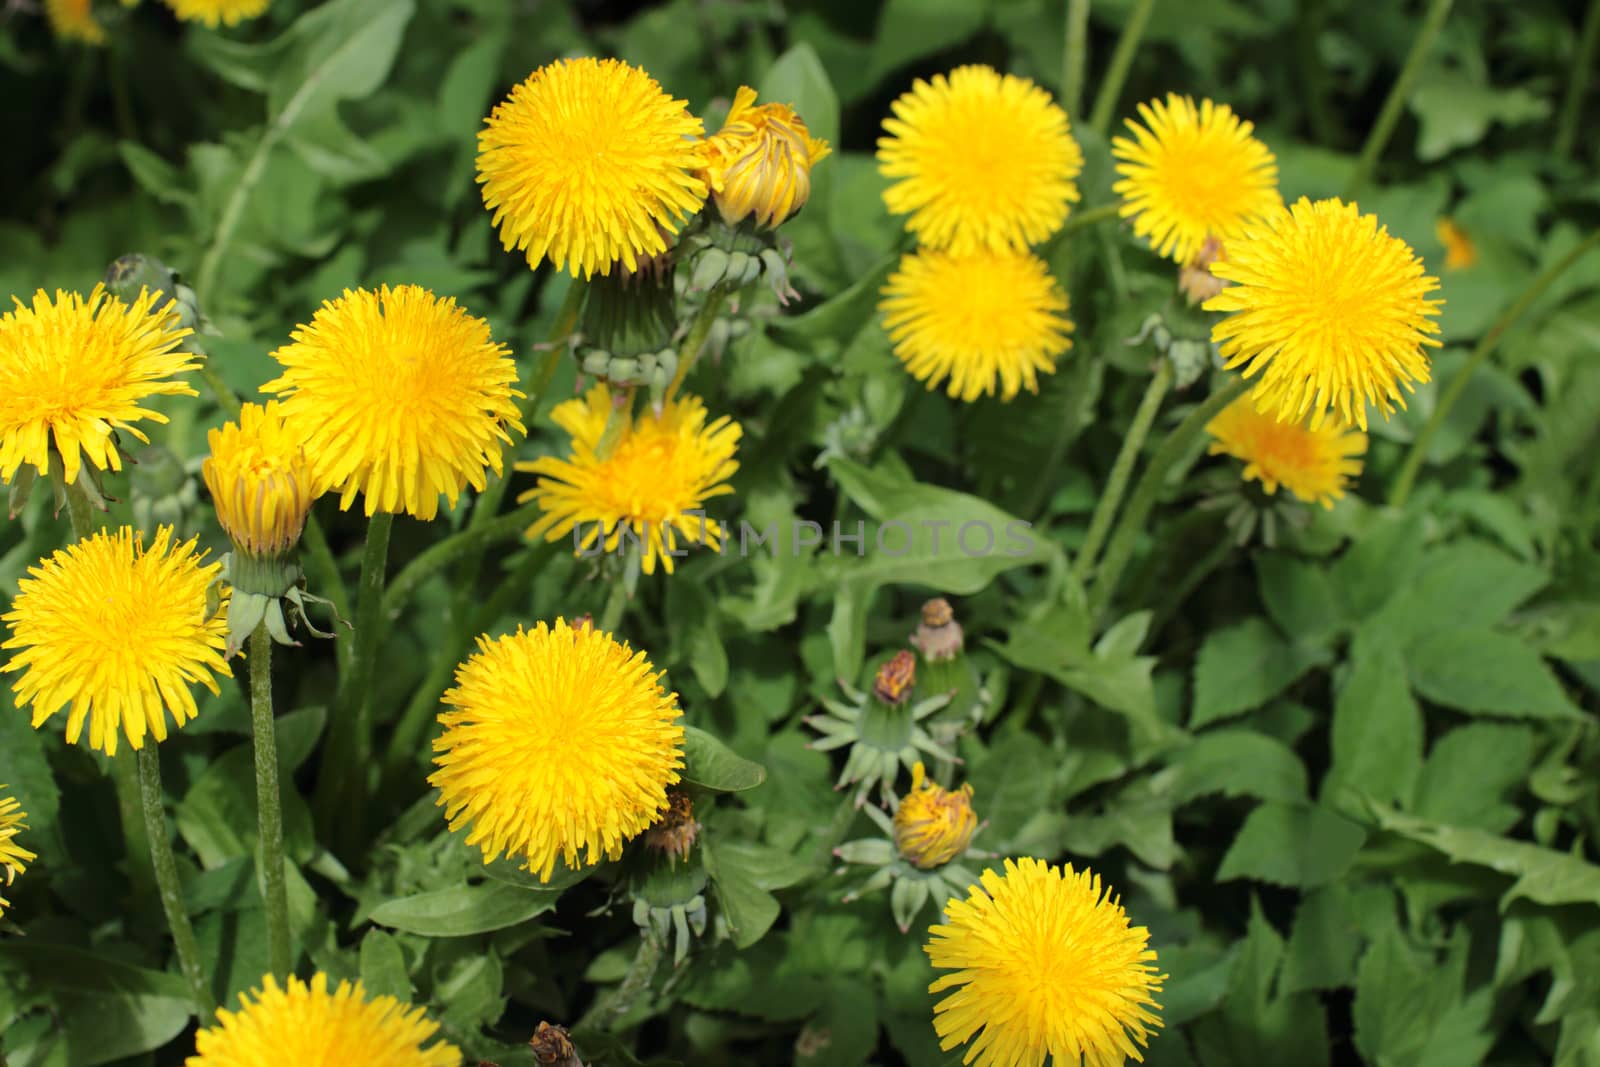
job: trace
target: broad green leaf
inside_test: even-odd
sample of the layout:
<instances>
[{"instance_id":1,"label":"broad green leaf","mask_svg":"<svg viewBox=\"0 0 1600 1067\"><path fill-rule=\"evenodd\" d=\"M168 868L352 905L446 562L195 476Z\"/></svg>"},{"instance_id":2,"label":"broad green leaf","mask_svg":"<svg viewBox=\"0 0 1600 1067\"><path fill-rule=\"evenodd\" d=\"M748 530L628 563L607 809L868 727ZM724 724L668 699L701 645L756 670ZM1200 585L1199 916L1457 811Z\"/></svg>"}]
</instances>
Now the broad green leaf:
<instances>
[{"instance_id":1,"label":"broad green leaf","mask_svg":"<svg viewBox=\"0 0 1600 1067\"><path fill-rule=\"evenodd\" d=\"M888 0L882 7L874 37L871 72L880 78L914 60L946 50L970 40L989 19L992 0ZM910 89L909 82L903 88Z\"/></svg>"},{"instance_id":2,"label":"broad green leaf","mask_svg":"<svg viewBox=\"0 0 1600 1067\"><path fill-rule=\"evenodd\" d=\"M686 782L721 792L737 792L755 788L765 782L766 772L761 765L739 756L710 734L696 727L686 726L684 730L685 765L682 775Z\"/></svg>"},{"instance_id":3,"label":"broad green leaf","mask_svg":"<svg viewBox=\"0 0 1600 1067\"><path fill-rule=\"evenodd\" d=\"M382 930L370 929L362 939L359 951L360 970L362 983L369 997L391 996L403 1003L411 1002L413 989L402 949L395 937Z\"/></svg>"},{"instance_id":4,"label":"broad green leaf","mask_svg":"<svg viewBox=\"0 0 1600 1067\"><path fill-rule=\"evenodd\" d=\"M1521 817L1518 807L1508 802L1511 795L1521 789L1533 763L1535 742L1532 729L1506 724L1472 723L1447 732L1433 744L1417 782L1415 813L1426 818L1449 824L1499 831L1510 827Z\"/></svg>"},{"instance_id":5,"label":"broad green leaf","mask_svg":"<svg viewBox=\"0 0 1600 1067\"><path fill-rule=\"evenodd\" d=\"M1343 621L1342 610L1326 571L1317 561L1303 559L1287 553L1278 552L1258 556L1255 560L1258 586L1268 611L1279 630L1297 640L1316 642L1340 629Z\"/></svg>"},{"instance_id":6,"label":"broad green leaf","mask_svg":"<svg viewBox=\"0 0 1600 1067\"><path fill-rule=\"evenodd\" d=\"M1457 149L1477 144L1484 136L1493 122L1516 126L1544 118L1551 109L1548 101L1524 88L1486 85L1480 80L1454 70L1438 68L1425 75L1409 99L1410 108L1420 121L1416 153L1423 162L1436 160Z\"/></svg>"},{"instance_id":7,"label":"broad green leaf","mask_svg":"<svg viewBox=\"0 0 1600 1067\"><path fill-rule=\"evenodd\" d=\"M1312 666L1325 662L1327 654L1311 646L1288 643L1264 619L1253 617L1210 634L1199 651L1194 672L1194 703L1190 720L1192 729L1255 709L1283 691Z\"/></svg>"},{"instance_id":8,"label":"broad green leaf","mask_svg":"<svg viewBox=\"0 0 1600 1067\"><path fill-rule=\"evenodd\" d=\"M1180 772L1174 788L1174 801L1181 804L1210 793L1221 793L1227 796L1247 796L1290 803L1307 800L1307 777L1304 765L1292 749L1272 737L1245 729L1220 729L1201 733L1172 756L1169 764Z\"/></svg>"},{"instance_id":9,"label":"broad green leaf","mask_svg":"<svg viewBox=\"0 0 1600 1067\"><path fill-rule=\"evenodd\" d=\"M1320 790L1323 802L1341 810L1359 810L1359 801L1345 795L1346 790L1359 791L1387 801L1408 800L1423 763L1424 724L1422 711L1410 694L1403 663L1394 649L1357 641L1350 669L1340 686L1334 707L1331 734L1332 764Z\"/></svg>"},{"instance_id":10,"label":"broad green leaf","mask_svg":"<svg viewBox=\"0 0 1600 1067\"><path fill-rule=\"evenodd\" d=\"M1345 874L1367 836L1360 825L1319 807L1268 802L1252 810L1224 858L1216 876L1220 882L1244 877L1284 886L1310 888L1327 884Z\"/></svg>"},{"instance_id":11,"label":"broad green leaf","mask_svg":"<svg viewBox=\"0 0 1600 1067\"><path fill-rule=\"evenodd\" d=\"M705 587L697 582L686 580L669 584L667 599L667 618L675 654L688 661L696 679L710 697L720 696L726 687L729 670L729 661L721 636L717 604Z\"/></svg>"},{"instance_id":12,"label":"broad green leaf","mask_svg":"<svg viewBox=\"0 0 1600 1067\"><path fill-rule=\"evenodd\" d=\"M1523 563L1483 541L1467 540L1433 549L1422 560L1403 594L1393 599L1370 625L1382 628L1381 633L1407 642L1445 628L1489 628L1497 626L1520 604L1546 584L1548 576L1542 569Z\"/></svg>"},{"instance_id":13,"label":"broad green leaf","mask_svg":"<svg viewBox=\"0 0 1600 1067\"><path fill-rule=\"evenodd\" d=\"M32 728L27 714L9 709L6 714L0 714L0 796L8 795L16 799L26 816L28 829L21 832L20 842L25 846L31 835L44 835L55 822L59 808L60 792L45 756L44 735Z\"/></svg>"},{"instance_id":14,"label":"broad green leaf","mask_svg":"<svg viewBox=\"0 0 1600 1067\"><path fill-rule=\"evenodd\" d=\"M161 1048L186 1029L193 1015L193 999L186 983L177 975L137 967L106 956L56 944L24 942L13 938L0 943L0 972L15 970L26 976L27 985L47 994L58 1026L34 1047L19 1047L8 1039L4 1050L13 1063L60 1063L87 1067L126 1060Z\"/></svg>"},{"instance_id":15,"label":"broad green leaf","mask_svg":"<svg viewBox=\"0 0 1600 1067\"><path fill-rule=\"evenodd\" d=\"M1425 844L1449 857L1452 861L1487 867L1515 879L1501 901L1502 909L1518 899L1527 899L1539 904L1556 905L1579 903L1600 906L1600 867L1569 853L1556 851L1473 828L1450 826L1404 814L1376 804L1372 808L1377 827Z\"/></svg>"},{"instance_id":16,"label":"broad green leaf","mask_svg":"<svg viewBox=\"0 0 1600 1067\"><path fill-rule=\"evenodd\" d=\"M1285 989L1291 992L1339 988L1353 983L1361 940L1350 889L1337 883L1313 890L1304 896L1297 911L1288 943L1283 978Z\"/></svg>"},{"instance_id":17,"label":"broad green leaf","mask_svg":"<svg viewBox=\"0 0 1600 1067\"><path fill-rule=\"evenodd\" d=\"M369 917L374 924L429 937L457 937L488 932L518 925L555 908L559 892L540 891L496 881L476 885L465 885L386 901L374 908Z\"/></svg>"},{"instance_id":18,"label":"broad green leaf","mask_svg":"<svg viewBox=\"0 0 1600 1067\"><path fill-rule=\"evenodd\" d=\"M1435 630L1419 637L1407 649L1406 660L1415 690L1431 701L1463 711L1520 718L1549 719L1580 719L1583 714L1568 698L1555 676L1534 649L1511 635L1485 629L1459 628Z\"/></svg>"},{"instance_id":19,"label":"broad green leaf","mask_svg":"<svg viewBox=\"0 0 1600 1067\"><path fill-rule=\"evenodd\" d=\"M761 886L759 867L748 854L721 848L721 843L713 833L702 837L702 856L724 919L727 923L735 946L740 949L749 948L764 936L779 916L781 908L776 898Z\"/></svg>"},{"instance_id":20,"label":"broad green leaf","mask_svg":"<svg viewBox=\"0 0 1600 1067\"><path fill-rule=\"evenodd\" d=\"M1422 556L1423 544L1423 525L1421 517L1414 514L1389 514L1380 518L1360 536L1336 562L1330 573L1331 584L1344 607L1344 616L1354 622L1365 618L1384 606L1414 573Z\"/></svg>"},{"instance_id":21,"label":"broad green leaf","mask_svg":"<svg viewBox=\"0 0 1600 1067\"><path fill-rule=\"evenodd\" d=\"M1228 993L1218 1012L1190 1023L1195 1049L1202 1067L1240 1067L1244 1065L1293 1064L1297 1067L1327 1067L1329 1046L1326 1021L1320 1000L1312 994L1287 994L1278 981L1285 943L1253 900L1247 935L1235 956Z\"/></svg>"}]
</instances>

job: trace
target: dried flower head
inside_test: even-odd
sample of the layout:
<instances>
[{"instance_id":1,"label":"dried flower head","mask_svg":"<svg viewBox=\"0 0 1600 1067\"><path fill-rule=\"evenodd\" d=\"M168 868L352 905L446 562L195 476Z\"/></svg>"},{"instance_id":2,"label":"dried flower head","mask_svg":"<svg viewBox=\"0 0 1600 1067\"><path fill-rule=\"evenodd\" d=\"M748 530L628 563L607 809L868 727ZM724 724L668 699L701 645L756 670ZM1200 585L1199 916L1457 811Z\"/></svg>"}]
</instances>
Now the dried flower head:
<instances>
[{"instance_id":1,"label":"dried flower head","mask_svg":"<svg viewBox=\"0 0 1600 1067\"><path fill-rule=\"evenodd\" d=\"M885 704L896 705L903 704L908 700L916 679L916 658L914 653L902 649L879 667L875 675L873 691L875 696Z\"/></svg>"}]
</instances>

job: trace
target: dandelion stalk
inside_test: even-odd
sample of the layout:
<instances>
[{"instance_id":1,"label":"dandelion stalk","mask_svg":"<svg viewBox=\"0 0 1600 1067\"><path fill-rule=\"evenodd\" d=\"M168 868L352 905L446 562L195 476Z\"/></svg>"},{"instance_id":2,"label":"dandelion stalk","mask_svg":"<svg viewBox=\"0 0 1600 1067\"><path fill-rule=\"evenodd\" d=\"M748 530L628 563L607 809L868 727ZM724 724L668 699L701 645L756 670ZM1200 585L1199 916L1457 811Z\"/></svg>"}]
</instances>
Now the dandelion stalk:
<instances>
[{"instance_id":1,"label":"dandelion stalk","mask_svg":"<svg viewBox=\"0 0 1600 1067\"><path fill-rule=\"evenodd\" d=\"M1576 141L1582 110L1583 99L1600 49L1600 0L1591 0L1582 28L1560 114L1554 146L1554 156L1564 160L1571 157Z\"/></svg>"},{"instance_id":2,"label":"dandelion stalk","mask_svg":"<svg viewBox=\"0 0 1600 1067\"><path fill-rule=\"evenodd\" d=\"M1105 78L1101 83L1090 121L1091 128L1103 135L1108 130L1121 92L1154 6L1154 0L1139 0L1138 5L1130 14L1117 43Z\"/></svg>"},{"instance_id":3,"label":"dandelion stalk","mask_svg":"<svg viewBox=\"0 0 1600 1067\"><path fill-rule=\"evenodd\" d=\"M1343 190L1342 199L1347 202L1354 200L1370 178L1377 161L1391 136L1435 41L1445 22L1453 0L1431 0L1400 74L1394 83L1364 144L1356 165Z\"/></svg>"},{"instance_id":4,"label":"dandelion stalk","mask_svg":"<svg viewBox=\"0 0 1600 1067\"><path fill-rule=\"evenodd\" d=\"M704 303L693 321L686 337L679 349L679 363L677 371L665 394L667 400L671 400L677 393L699 355L722 307L724 295L720 289L715 289L708 294Z\"/></svg>"},{"instance_id":5,"label":"dandelion stalk","mask_svg":"<svg viewBox=\"0 0 1600 1067\"><path fill-rule=\"evenodd\" d=\"M383 617L395 618L409 599L422 584L452 563L471 554L480 554L488 545L514 537L539 517L542 509L538 502L531 502L516 510L475 525L469 523L467 528L436 543L410 561L388 585L384 594ZM464 614L470 619L473 613L469 611ZM466 600L469 604L473 598L467 596Z\"/></svg>"},{"instance_id":6,"label":"dandelion stalk","mask_svg":"<svg viewBox=\"0 0 1600 1067\"><path fill-rule=\"evenodd\" d=\"M367 761L371 745L371 689L384 618L382 610L389 543L394 514L377 510L370 518L356 603L355 645L349 671L343 676L317 785L317 808L322 831L326 836L340 827L346 840L356 837L362 807L357 798L364 789Z\"/></svg>"},{"instance_id":7,"label":"dandelion stalk","mask_svg":"<svg viewBox=\"0 0 1600 1067\"><path fill-rule=\"evenodd\" d=\"M1122 573L1130 559L1150 513L1171 469L1186 453L1213 417L1250 388L1250 383L1239 377L1215 392L1191 412L1162 443L1144 471L1108 544L1105 556L1095 578L1090 597L1091 616L1097 618L1108 608Z\"/></svg>"},{"instance_id":8,"label":"dandelion stalk","mask_svg":"<svg viewBox=\"0 0 1600 1067\"><path fill-rule=\"evenodd\" d=\"M181 970L190 987L200 1019L208 1020L215 1013L216 1005L207 984L195 935L184 904L175 858L168 836L162 790L158 745L151 739L137 751L138 776L143 816L155 878Z\"/></svg>"},{"instance_id":9,"label":"dandelion stalk","mask_svg":"<svg viewBox=\"0 0 1600 1067\"><path fill-rule=\"evenodd\" d=\"M624 615L628 598L624 581L620 578L614 578L611 583L608 597L597 625L602 632L614 634Z\"/></svg>"},{"instance_id":10,"label":"dandelion stalk","mask_svg":"<svg viewBox=\"0 0 1600 1067\"><path fill-rule=\"evenodd\" d=\"M1592 249L1600 245L1600 230L1596 230L1538 276L1521 295L1492 325L1475 346L1463 367L1441 394L1428 420L1413 442L1396 476L1388 497L1389 506L1400 507L1406 503L1431 443L1474 374L1489 357L1505 334L1565 271Z\"/></svg>"},{"instance_id":11,"label":"dandelion stalk","mask_svg":"<svg viewBox=\"0 0 1600 1067\"><path fill-rule=\"evenodd\" d=\"M597 1003L586 1015L577 1028L610 1031L624 1018L638 1000L649 988L664 955L665 941L648 928L640 932L640 942L634 958L622 982L610 997Z\"/></svg>"},{"instance_id":12,"label":"dandelion stalk","mask_svg":"<svg viewBox=\"0 0 1600 1067\"><path fill-rule=\"evenodd\" d=\"M263 622L250 637L250 683L261 880L266 915L269 971L281 981L287 980L292 965L279 778L271 679L272 640Z\"/></svg>"},{"instance_id":13,"label":"dandelion stalk","mask_svg":"<svg viewBox=\"0 0 1600 1067\"><path fill-rule=\"evenodd\" d=\"M1079 114L1082 102L1084 76L1087 57L1087 25L1089 0L1068 0L1066 8L1063 60L1062 103L1068 114L1075 119Z\"/></svg>"},{"instance_id":14,"label":"dandelion stalk","mask_svg":"<svg viewBox=\"0 0 1600 1067\"><path fill-rule=\"evenodd\" d=\"M1171 360L1162 358L1153 374L1115 460L1104 489L1093 512L1087 534L1072 567L1072 575L1081 583L1090 574L1129 484L1135 463L1171 384L1174 374Z\"/></svg>"}]
</instances>

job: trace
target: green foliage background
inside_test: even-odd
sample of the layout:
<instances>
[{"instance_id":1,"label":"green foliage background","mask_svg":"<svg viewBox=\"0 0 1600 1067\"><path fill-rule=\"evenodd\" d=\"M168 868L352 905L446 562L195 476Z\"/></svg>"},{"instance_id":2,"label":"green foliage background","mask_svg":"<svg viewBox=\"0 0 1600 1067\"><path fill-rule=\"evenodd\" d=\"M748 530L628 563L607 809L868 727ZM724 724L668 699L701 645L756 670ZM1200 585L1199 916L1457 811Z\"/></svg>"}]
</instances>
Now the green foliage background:
<instances>
[{"instance_id":1,"label":"green foliage background","mask_svg":"<svg viewBox=\"0 0 1600 1067\"><path fill-rule=\"evenodd\" d=\"M614 54L647 69L712 126L740 83L792 104L838 151L817 169L812 203L789 227L805 304L780 315L766 297L746 300L721 360L702 362L691 387L746 427L730 518L752 522L1013 518L1035 522L1040 548L1026 560L975 560L923 538L900 560L821 553L687 559L675 578L644 581L621 631L671 672L721 785L766 780L702 808L714 927L633 1009L621 1034L582 1047L592 1062L939 1064L922 942L931 907L902 935L882 894L846 904L830 850L874 831L832 788L836 769L799 719L902 646L927 595L951 592L991 698L984 725L960 743L990 852L1090 864L1116 889L1170 974L1153 1065L1600 1066L1600 749L1593 723L1600 681L1599 254L1568 269L1501 340L1433 441L1419 489L1402 509L1382 506L1399 459L1466 356L1541 269L1560 259L1600 217L1595 99L1563 120L1583 4L1458 0L1361 202L1442 277L1444 347L1408 412L1376 427L1359 492L1328 512L1268 500L1198 449L1168 488L1111 610L1093 618L1067 569L1156 357L1130 339L1153 312L1179 337L1205 338L1202 318L1174 308L1172 271L1112 224L1085 228L1048 251L1073 300L1077 345L1036 396L959 406L905 376L875 318L876 291L903 245L870 153L883 115L914 78L976 60L1061 88L1065 5L1057 0L555 3L508 0L275 0L267 17L222 33L178 26L159 5L105 9L110 48L65 47L16 4L0 12L0 294L91 287L116 255L143 250L182 270L220 333L207 344L225 382L251 396L292 327L345 287L414 281L462 301L530 366L568 284L501 251L474 185L475 131L495 100L536 67L562 54ZM571 1023L627 969L636 941L624 873L613 867L557 893L480 862L444 829L424 782L426 754L352 819L361 832L339 848L314 833L308 805L337 657L316 644L280 657L277 684L297 938L307 965L422 1003L469 1056L531 1064L523 1043L541 1018ZM0 714L0 774L27 807L38 861L16 885L0 944L0 1045L10 1065L176 1062L192 1048L192 1020L154 901L133 891L110 783L96 759L18 713ZM1166 91L1213 96L1255 121L1279 160L1285 197L1338 195L1419 26L1420 5L1353 0L1157 2L1114 113ZM218 997L230 1004L266 970L243 686L226 691L162 751L189 898ZM474 585L448 569L425 581L389 631L376 699L380 742L411 701L435 702L465 633L600 609L605 589L564 553L511 541L493 549ZM209 398L165 404L173 422L155 439L191 476L150 463L110 486L122 515L165 516L225 547L191 475L221 414ZM1084 114L1072 118L1087 159L1080 211L1112 202L1108 143L1084 118L1134 2L1093 0ZM9 598L28 565L66 539L65 524L41 498L0 529L0 580ZM432 524L397 523L391 574L465 520L468 509ZM317 511L352 579L364 527L325 498ZM1472 237L1479 262L1447 272L1434 224L1448 214ZM519 457L563 449L562 435L541 417ZM1168 401L1151 445L1193 404L1200 384ZM571 393L566 363L544 407Z\"/></svg>"}]
</instances>

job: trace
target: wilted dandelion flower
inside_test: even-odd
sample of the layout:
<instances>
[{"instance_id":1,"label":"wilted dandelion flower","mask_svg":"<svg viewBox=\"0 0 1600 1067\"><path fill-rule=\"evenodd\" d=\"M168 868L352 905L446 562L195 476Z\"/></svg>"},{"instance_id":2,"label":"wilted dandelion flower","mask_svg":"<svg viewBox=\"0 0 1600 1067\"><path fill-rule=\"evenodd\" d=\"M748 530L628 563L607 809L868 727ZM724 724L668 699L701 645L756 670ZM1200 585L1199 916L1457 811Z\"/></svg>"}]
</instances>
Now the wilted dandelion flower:
<instances>
[{"instance_id":1,"label":"wilted dandelion flower","mask_svg":"<svg viewBox=\"0 0 1600 1067\"><path fill-rule=\"evenodd\" d=\"M1257 411L1251 396L1242 396L1217 415L1205 428L1214 439L1209 454L1227 454L1244 462L1243 479L1258 479L1268 494L1274 493L1280 484L1300 500L1332 508L1333 501L1342 497L1351 479L1360 476L1367 441L1366 434L1328 422L1313 430L1303 421L1282 423L1274 415Z\"/></svg>"},{"instance_id":2,"label":"wilted dandelion flower","mask_svg":"<svg viewBox=\"0 0 1600 1067\"><path fill-rule=\"evenodd\" d=\"M541 475L536 487L519 496L518 503L537 499L545 513L527 530L527 537L555 540L578 528L578 548L587 552L599 544L614 553L626 529L641 542L643 573L652 574L658 561L672 574L674 546L702 544L718 549L725 532L720 524L698 513L708 499L733 492L727 481L738 468L735 456L742 428L724 415L707 424L707 412L701 399L683 394L666 402L659 416L647 411L636 416L614 409L612 392L598 383L585 396L563 402L552 411L552 420L571 435L572 451L567 460L551 456L517 464L516 469ZM621 421L608 452L600 448L609 417Z\"/></svg>"},{"instance_id":3,"label":"wilted dandelion flower","mask_svg":"<svg viewBox=\"0 0 1600 1067\"><path fill-rule=\"evenodd\" d=\"M492 111L478 137L477 177L506 250L524 250L531 268L547 259L575 277L609 273L617 261L633 272L641 260L666 251L666 235L676 234L680 220L701 210L707 189L694 172L704 163L703 125L680 100L671 99L648 73L617 60L586 58L559 60L535 71Z\"/></svg>"},{"instance_id":4,"label":"wilted dandelion flower","mask_svg":"<svg viewBox=\"0 0 1600 1067\"><path fill-rule=\"evenodd\" d=\"M478 651L456 669L456 686L444 695L443 735L434 742L436 771L430 776L452 830L471 824L466 843L480 846L486 864L505 852L548 881L558 858L573 867L619 857L623 844L649 827L668 806L667 787L679 781L678 768L683 767L683 732L676 695L665 690L647 657L592 626L575 630L559 618L551 628L540 622L534 631L478 640Z\"/></svg>"},{"instance_id":5,"label":"wilted dandelion flower","mask_svg":"<svg viewBox=\"0 0 1600 1067\"><path fill-rule=\"evenodd\" d=\"M196 1033L196 1054L186 1060L187 1067L347 1067L358 1064L391 1067L459 1067L463 1059L460 1051L444 1041L423 1049L439 1026L426 1018L422 1007L413 1007L387 995L369 999L360 982L343 981L330 993L327 975L319 972L307 983L292 975L281 988L273 975L265 975L259 992L241 994L238 1011L218 1010L215 1024Z\"/></svg>"},{"instance_id":6,"label":"wilted dandelion flower","mask_svg":"<svg viewBox=\"0 0 1600 1067\"><path fill-rule=\"evenodd\" d=\"M1441 217L1436 221L1435 232L1437 238L1445 248L1446 256L1444 264L1445 270L1458 270L1470 268L1478 262L1478 250L1469 233L1449 217Z\"/></svg>"},{"instance_id":7,"label":"wilted dandelion flower","mask_svg":"<svg viewBox=\"0 0 1600 1067\"><path fill-rule=\"evenodd\" d=\"M883 123L888 136L879 139L877 156L881 173L894 182L883 194L890 213L910 216L906 226L922 245L956 252L1020 250L1042 241L1060 229L1079 193L1074 180L1083 167L1082 154L1071 134L1067 115L1044 90L1025 78L1001 74L986 66L968 65L926 81L920 79L892 105L894 115Z\"/></svg>"},{"instance_id":8,"label":"wilted dandelion flower","mask_svg":"<svg viewBox=\"0 0 1600 1067\"><path fill-rule=\"evenodd\" d=\"M1123 200L1119 214L1133 218L1134 234L1148 239L1155 252L1184 264L1194 260L1209 236L1225 242L1242 232L1243 224L1281 206L1275 160L1265 145L1252 136L1253 124L1240 119L1228 106L1203 99L1198 107L1190 97L1170 93L1166 100L1138 105L1145 126L1126 120L1135 140L1120 137L1113 139L1113 155L1120 160L1116 168L1122 178L1113 189Z\"/></svg>"},{"instance_id":9,"label":"wilted dandelion flower","mask_svg":"<svg viewBox=\"0 0 1600 1067\"><path fill-rule=\"evenodd\" d=\"M233 26L242 21L256 18L265 13L271 0L164 0L180 20L199 22L214 30L220 25Z\"/></svg>"},{"instance_id":10,"label":"wilted dandelion flower","mask_svg":"<svg viewBox=\"0 0 1600 1067\"><path fill-rule=\"evenodd\" d=\"M966 402L998 392L1003 401L1012 399L1020 389L1036 392L1038 375L1053 373L1056 359L1071 347L1068 299L1040 259L1028 252L981 251L960 255L933 249L906 254L885 287L879 308L894 351L911 375L934 389L948 379L947 394Z\"/></svg>"},{"instance_id":11,"label":"wilted dandelion flower","mask_svg":"<svg viewBox=\"0 0 1600 1067\"><path fill-rule=\"evenodd\" d=\"M4 885L9 886L17 875L25 872L27 863L37 858L34 853L22 847L15 839L19 831L26 829L26 813L22 811L19 802L12 796L0 796L0 872L4 877ZM0 918L4 915L10 904L0 895ZM6 787L0 782L0 791Z\"/></svg>"},{"instance_id":12,"label":"wilted dandelion flower","mask_svg":"<svg viewBox=\"0 0 1600 1067\"><path fill-rule=\"evenodd\" d=\"M776 102L756 106L757 92L749 87L740 87L722 129L706 141L706 165L701 174L724 221L732 225L752 216L762 228L773 228L801 210L811 192L810 168L831 152L826 141L811 138L805 122L790 106Z\"/></svg>"},{"instance_id":13,"label":"wilted dandelion flower","mask_svg":"<svg viewBox=\"0 0 1600 1067\"><path fill-rule=\"evenodd\" d=\"M66 741L76 743L87 719L91 746L111 756L117 751L119 730L135 750L142 747L147 729L159 743L167 738L167 712L180 727L197 714L190 686L198 682L216 695L220 690L214 676L231 674L220 652L226 643L223 613L207 617L207 591L221 564L203 564L194 539L174 545L172 527L162 526L148 548L131 528L99 532L40 561L19 584L20 592L3 618L12 633L0 648L15 650L0 672L23 672L13 685L18 708L32 706L32 724L36 729L63 707L68 707Z\"/></svg>"},{"instance_id":14,"label":"wilted dandelion flower","mask_svg":"<svg viewBox=\"0 0 1600 1067\"><path fill-rule=\"evenodd\" d=\"M46 16L53 32L61 39L97 45L105 43L106 37L103 27L93 15L92 0L45 0L44 7Z\"/></svg>"},{"instance_id":15,"label":"wilted dandelion flower","mask_svg":"<svg viewBox=\"0 0 1600 1067\"><path fill-rule=\"evenodd\" d=\"M158 294L145 289L130 306L97 285L88 297L58 290L53 301L40 289L29 306L17 299L15 309L0 316L0 477L9 483L24 462L46 475L52 450L60 454L65 483L74 483L84 460L97 469L122 469L112 432L123 429L141 441L148 440L135 423L143 419L164 424L167 417L140 404L149 397L164 395L198 395L192 387L172 377L199 368L194 356L178 348L191 331L178 325L178 315L168 307L157 310Z\"/></svg>"},{"instance_id":16,"label":"wilted dandelion flower","mask_svg":"<svg viewBox=\"0 0 1600 1067\"><path fill-rule=\"evenodd\" d=\"M926 949L934 968L954 971L930 984L930 993L950 992L935 1005L934 1025L945 1051L972 1040L962 1062L986 1067L1042 1067L1048 1055L1055 1064L1119 1067L1129 1058L1142 1059L1136 1046L1146 1045L1150 1029L1160 1026L1154 997L1165 978L1156 973L1145 927L1131 927L1121 906L1102 889L1098 876L1025 858L1005 861L1003 876L986 869L966 900L952 900L945 906L945 924L932 926Z\"/></svg>"},{"instance_id":17,"label":"wilted dandelion flower","mask_svg":"<svg viewBox=\"0 0 1600 1067\"><path fill-rule=\"evenodd\" d=\"M944 865L965 852L979 824L971 802L974 787L969 783L956 790L946 790L935 782L926 779L924 765L919 761L913 765L910 789L900 800L893 819L893 838L898 853L914 866L925 870Z\"/></svg>"},{"instance_id":18,"label":"wilted dandelion flower","mask_svg":"<svg viewBox=\"0 0 1600 1067\"><path fill-rule=\"evenodd\" d=\"M366 512L403 512L427 521L436 516L441 493L453 509L464 486L484 489L487 470L502 471L502 446L525 432L515 401L517 372L507 349L491 340L488 322L416 285L350 291L322 305L309 324L295 329L292 342L273 353L285 372L260 388L282 396L282 418L303 441L318 483L341 491L340 508L347 509L360 491Z\"/></svg>"},{"instance_id":19,"label":"wilted dandelion flower","mask_svg":"<svg viewBox=\"0 0 1600 1067\"><path fill-rule=\"evenodd\" d=\"M1373 217L1337 200L1301 200L1245 227L1245 235L1228 242L1222 259L1212 265L1212 273L1234 283L1204 304L1205 309L1232 313L1213 327L1212 336L1230 368L1245 366L1244 377L1261 376L1253 392L1257 407L1290 422L1307 417L1315 429L1331 411L1345 423L1367 428L1367 404L1377 404L1387 417L1397 401L1404 408L1403 392L1430 378L1423 346L1438 346L1435 316L1442 302L1427 298L1439 285L1405 242L1388 234Z\"/></svg>"},{"instance_id":20,"label":"wilted dandelion flower","mask_svg":"<svg viewBox=\"0 0 1600 1067\"><path fill-rule=\"evenodd\" d=\"M317 484L299 437L285 425L278 400L271 400L264 406L244 403L237 420L208 432L210 454L202 464L202 475L211 494L220 524L236 548L253 556L272 558L286 553L298 542L317 491Z\"/></svg>"}]
</instances>

